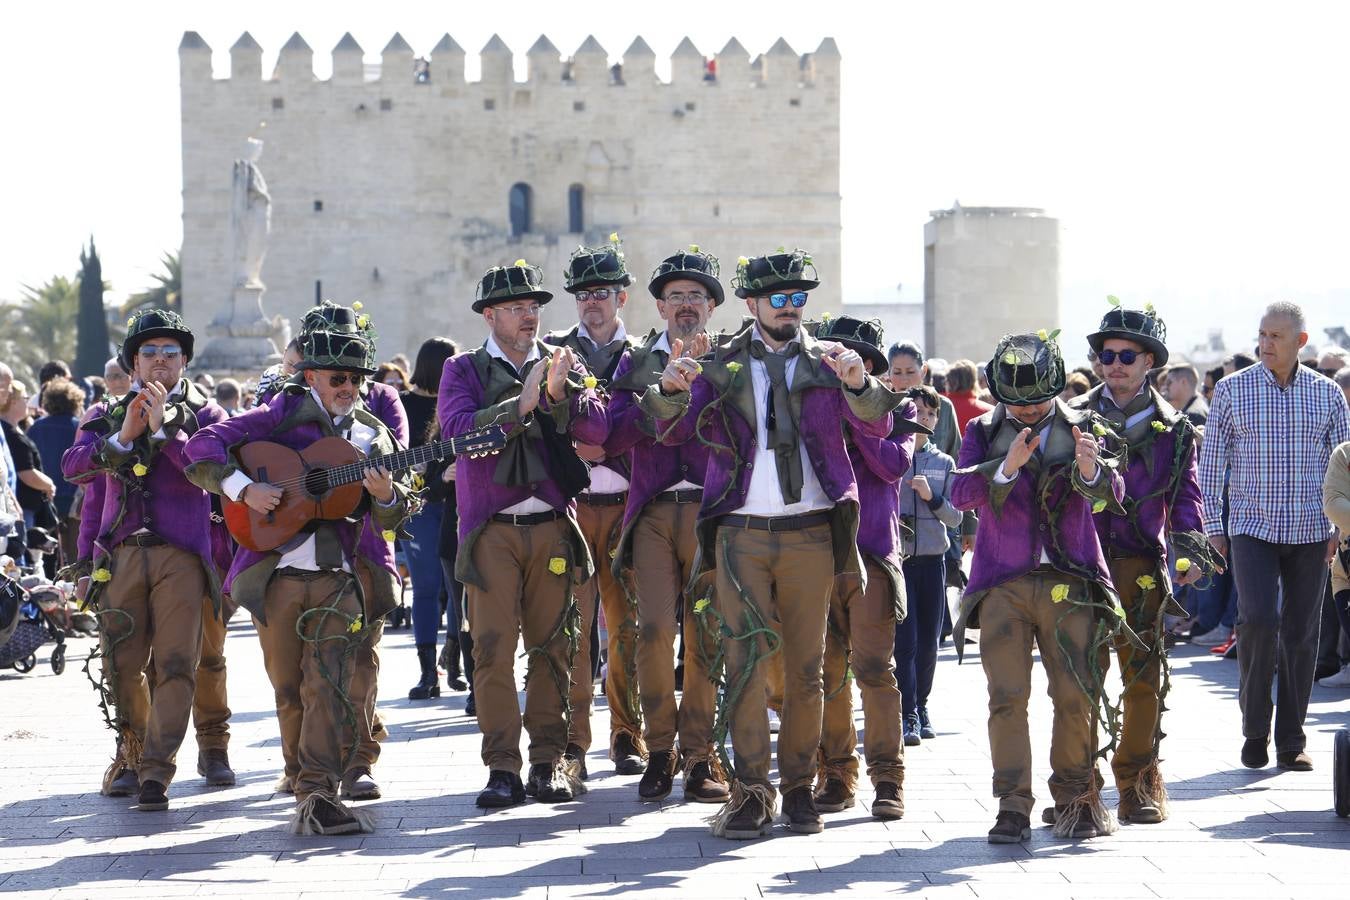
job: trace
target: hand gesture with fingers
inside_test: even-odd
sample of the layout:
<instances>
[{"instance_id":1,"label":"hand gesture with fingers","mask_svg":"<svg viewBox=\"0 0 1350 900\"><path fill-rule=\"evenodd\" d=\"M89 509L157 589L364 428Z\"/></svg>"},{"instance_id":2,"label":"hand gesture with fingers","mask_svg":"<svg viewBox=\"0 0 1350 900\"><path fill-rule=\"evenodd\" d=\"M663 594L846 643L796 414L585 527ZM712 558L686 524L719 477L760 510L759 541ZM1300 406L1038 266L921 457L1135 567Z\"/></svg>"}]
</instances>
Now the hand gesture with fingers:
<instances>
[{"instance_id":1,"label":"hand gesture with fingers","mask_svg":"<svg viewBox=\"0 0 1350 900\"><path fill-rule=\"evenodd\" d=\"M711 348L711 342L707 332L699 332L690 341L684 355L696 359L707 354Z\"/></svg>"},{"instance_id":2,"label":"hand gesture with fingers","mask_svg":"<svg viewBox=\"0 0 1350 900\"><path fill-rule=\"evenodd\" d=\"M1090 432L1084 433L1075 425L1072 430L1075 443L1075 457L1079 472L1084 480L1089 481L1093 479L1097 473L1099 464L1098 460L1099 446L1096 437Z\"/></svg>"},{"instance_id":3,"label":"hand gesture with fingers","mask_svg":"<svg viewBox=\"0 0 1350 900\"><path fill-rule=\"evenodd\" d=\"M826 364L840 379L846 386L853 390L858 390L866 384L866 369L860 354L838 343L825 353L822 358Z\"/></svg>"},{"instance_id":4,"label":"hand gesture with fingers","mask_svg":"<svg viewBox=\"0 0 1350 900\"><path fill-rule=\"evenodd\" d=\"M567 376L572 370L576 363L576 358L572 349L568 347L561 347L554 350L547 372L547 389L549 397L552 402L559 402L565 398L565 388Z\"/></svg>"},{"instance_id":5,"label":"hand gesture with fingers","mask_svg":"<svg viewBox=\"0 0 1350 900\"><path fill-rule=\"evenodd\" d=\"M1031 457L1040 444L1040 437L1034 434L1030 428L1024 428L1013 441L1005 459L1002 469L1003 473L1006 477L1012 477Z\"/></svg>"},{"instance_id":6,"label":"hand gesture with fingers","mask_svg":"<svg viewBox=\"0 0 1350 900\"><path fill-rule=\"evenodd\" d=\"M363 487L378 501L387 505L394 499L393 476L389 469L377 466L366 470L363 480Z\"/></svg>"},{"instance_id":7,"label":"hand gesture with fingers","mask_svg":"<svg viewBox=\"0 0 1350 900\"><path fill-rule=\"evenodd\" d=\"M127 405L123 422L119 432L119 441L124 445L129 445L142 435L146 430L148 419L148 413L151 400L145 391L140 391Z\"/></svg>"},{"instance_id":8,"label":"hand gesture with fingers","mask_svg":"<svg viewBox=\"0 0 1350 900\"><path fill-rule=\"evenodd\" d=\"M670 361L661 374L660 389L665 394L675 394L689 391L701 372L701 365L695 360L684 354L685 346L683 340L677 339L671 345Z\"/></svg>"},{"instance_id":9,"label":"hand gesture with fingers","mask_svg":"<svg viewBox=\"0 0 1350 900\"><path fill-rule=\"evenodd\" d=\"M540 389L547 366L545 360L536 361L526 376L519 399L518 409L520 418L523 418L536 409L540 398Z\"/></svg>"}]
</instances>

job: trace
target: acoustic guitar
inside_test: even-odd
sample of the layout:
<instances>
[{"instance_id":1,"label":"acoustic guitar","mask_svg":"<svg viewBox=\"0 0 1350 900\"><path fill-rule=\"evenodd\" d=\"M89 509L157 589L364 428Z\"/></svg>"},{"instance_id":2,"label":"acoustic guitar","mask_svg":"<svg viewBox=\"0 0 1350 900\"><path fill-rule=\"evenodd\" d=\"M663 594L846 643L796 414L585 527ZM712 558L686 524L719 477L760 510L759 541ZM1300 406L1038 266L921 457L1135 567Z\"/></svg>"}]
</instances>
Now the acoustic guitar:
<instances>
[{"instance_id":1,"label":"acoustic guitar","mask_svg":"<svg viewBox=\"0 0 1350 900\"><path fill-rule=\"evenodd\" d=\"M347 440L336 436L324 437L300 451L273 442L257 441L243 444L234 452L240 468L256 482L266 482L284 491L279 505L268 513L259 513L243 502L222 497L222 511L228 530L241 547L260 552L270 551L286 543L315 520L343 520L352 514L361 502L364 489L361 483L367 471L379 467L395 472L454 456L479 457L498 453L505 444L505 436L500 427L493 425L454 438L375 457L368 457Z\"/></svg>"}]
</instances>

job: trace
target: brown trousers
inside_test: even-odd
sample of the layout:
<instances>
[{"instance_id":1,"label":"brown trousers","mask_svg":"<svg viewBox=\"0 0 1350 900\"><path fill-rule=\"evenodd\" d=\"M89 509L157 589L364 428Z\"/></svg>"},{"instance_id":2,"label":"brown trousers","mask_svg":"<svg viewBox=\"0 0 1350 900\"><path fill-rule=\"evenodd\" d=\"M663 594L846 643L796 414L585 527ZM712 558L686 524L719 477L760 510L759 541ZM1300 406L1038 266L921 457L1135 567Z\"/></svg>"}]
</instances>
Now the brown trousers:
<instances>
[{"instance_id":1,"label":"brown trousers","mask_svg":"<svg viewBox=\"0 0 1350 900\"><path fill-rule=\"evenodd\" d=\"M105 653L111 645L114 670L113 690L119 712L143 746L138 778L170 785L176 770L175 758L185 735L193 705L196 673L202 649L203 609L210 609L206 575L200 557L171 545L143 547L123 543L113 551L111 563L112 578L102 596L102 609L127 612L131 620L112 612L101 617L102 640ZM152 686L146 672L152 658L155 662Z\"/></svg>"},{"instance_id":2,"label":"brown trousers","mask_svg":"<svg viewBox=\"0 0 1350 900\"><path fill-rule=\"evenodd\" d=\"M856 680L860 688L865 724L865 753L868 774L874 786L882 781L903 784L904 765L901 738L901 698L894 671L895 617L890 578L876 563L866 559L867 584L865 592L856 576L843 576L836 580L830 611L831 627L827 635L824 668L825 701L821 747L826 767L839 773L849 785L856 783L858 764L856 753L857 736L854 724L852 681ZM845 676L851 665L854 679Z\"/></svg>"},{"instance_id":3,"label":"brown trousers","mask_svg":"<svg viewBox=\"0 0 1350 900\"><path fill-rule=\"evenodd\" d=\"M564 631L572 561L565 518L526 527L489 521L473 546L473 563L487 587L465 584L473 642L475 689L484 764L491 770L519 773L523 765L520 744L522 724L529 736L529 763L554 763L564 755L568 737L565 699L570 681L589 680L589 668L573 674L569 667L569 637ZM526 678L523 722L514 678L517 639L522 637L529 660ZM570 569L562 574L550 572L550 559L561 558ZM575 636L583 646L588 636L582 631Z\"/></svg>"},{"instance_id":4,"label":"brown trousers","mask_svg":"<svg viewBox=\"0 0 1350 900\"><path fill-rule=\"evenodd\" d=\"M993 767L993 794L999 798L999 811L1013 811L1030 816L1036 802L1032 790L1032 759L1027 713L1031 684L1033 642L1039 645L1053 707L1049 789L1056 805L1065 805L1098 786L1093 756L1095 745L1095 712L1093 699L1079 686L1078 677L1089 683L1089 645L1094 621L1091 609L1052 601L1051 592L1056 584L1066 584L1081 598L1086 588L1082 581L1059 573L1037 571L990 589L979 603L980 654L988 683L989 703L988 729Z\"/></svg>"},{"instance_id":5,"label":"brown trousers","mask_svg":"<svg viewBox=\"0 0 1350 900\"><path fill-rule=\"evenodd\" d=\"M362 612L355 580L346 572L318 571L275 575L268 585L264 599L268 624L256 623L266 669L274 691L286 773L293 781L297 802L316 792L336 794L342 776L345 757L351 739L338 689L347 691L359 722L363 714L363 701L356 691L353 657L346 654L348 619ZM306 614L310 610L332 608L342 615ZM302 640L296 627L303 614L302 629L314 642Z\"/></svg>"},{"instance_id":6,"label":"brown trousers","mask_svg":"<svg viewBox=\"0 0 1350 900\"><path fill-rule=\"evenodd\" d=\"M204 598L202 617L203 627L200 661L196 671L195 690L192 708L192 718L199 750L226 750L229 742L229 722L231 711L228 705L226 660L224 650L228 622L215 614L211 597Z\"/></svg>"},{"instance_id":7,"label":"brown trousers","mask_svg":"<svg viewBox=\"0 0 1350 900\"><path fill-rule=\"evenodd\" d=\"M351 695L353 703L357 705L358 745L356 758L352 768L373 769L380 755L381 743L389 735L377 708L378 675L380 666L379 647L385 624L382 617L371 626L364 641L357 648L352 676ZM350 730L344 732L344 743L352 741Z\"/></svg>"},{"instance_id":8,"label":"brown trousers","mask_svg":"<svg viewBox=\"0 0 1350 900\"><path fill-rule=\"evenodd\" d=\"M715 634L705 634L693 609L694 601L686 598L683 609L684 661L683 694L677 710L674 679L677 612L683 586L689 582L697 549L695 526L699 503L652 502L643 511L633 527L632 552L638 605L637 670L645 726L644 737L649 752L674 750L678 731L679 748L685 760L710 760L714 753L712 738L716 688L706 668L717 652Z\"/></svg>"},{"instance_id":9,"label":"brown trousers","mask_svg":"<svg viewBox=\"0 0 1350 900\"><path fill-rule=\"evenodd\" d=\"M590 674L592 669L589 635L599 607L603 608L607 626L608 665L605 681L605 691L610 717L610 747L619 734L628 734L639 750L643 750L641 714L634 669L637 649L637 621L623 586L612 574L612 553L617 549L624 504L592 507L579 498L577 504L577 522L595 562L596 575L576 589L582 613L582 637L574 669L576 674L571 695L573 713L569 741L588 751L592 743L591 717L594 688Z\"/></svg>"},{"instance_id":10,"label":"brown trousers","mask_svg":"<svg viewBox=\"0 0 1350 900\"><path fill-rule=\"evenodd\" d=\"M1161 724L1161 645L1156 654L1139 650L1119 636L1115 642L1124 686L1122 725L1118 743L1111 762L1117 786L1122 792L1134 785L1141 771L1156 760L1155 743ZM1146 557L1107 560L1113 583L1118 591L1127 621L1144 642L1151 646L1159 641L1158 618L1166 586L1158 576L1159 562ZM1155 576L1158 586L1145 594L1135 580L1143 575Z\"/></svg>"},{"instance_id":11,"label":"brown trousers","mask_svg":"<svg viewBox=\"0 0 1350 900\"><path fill-rule=\"evenodd\" d=\"M822 726L825 635L834 568L830 529L827 524L794 531L773 533L746 529L718 528L714 606L733 635L745 634L751 627L767 627L780 636L784 681L782 722L778 740L779 788L785 792L814 782ZM746 639L723 638L726 685L745 684L730 715L736 779L770 788L770 737L767 712L765 671L759 664L749 668L750 648L757 647L761 660L770 649L765 634ZM747 621L752 602L764 619L763 625Z\"/></svg>"}]
</instances>

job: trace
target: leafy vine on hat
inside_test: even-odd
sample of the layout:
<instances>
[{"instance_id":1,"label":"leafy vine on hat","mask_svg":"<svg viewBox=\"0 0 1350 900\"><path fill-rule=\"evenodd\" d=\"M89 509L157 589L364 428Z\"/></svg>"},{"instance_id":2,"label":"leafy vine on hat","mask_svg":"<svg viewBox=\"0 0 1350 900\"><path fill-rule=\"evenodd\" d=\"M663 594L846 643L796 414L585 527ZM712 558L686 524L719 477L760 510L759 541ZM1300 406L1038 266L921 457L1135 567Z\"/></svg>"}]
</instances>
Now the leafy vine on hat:
<instances>
[{"instance_id":1,"label":"leafy vine on hat","mask_svg":"<svg viewBox=\"0 0 1350 900\"><path fill-rule=\"evenodd\" d=\"M616 232L610 234L608 243L594 248L579 246L572 252L567 267L564 272L565 290L572 293L591 288L612 285L629 286L633 279L627 268L620 238Z\"/></svg>"},{"instance_id":2,"label":"leafy vine on hat","mask_svg":"<svg viewBox=\"0 0 1350 900\"><path fill-rule=\"evenodd\" d=\"M303 358L297 366L297 370L312 369L329 369L373 374L376 370L375 351L377 335L369 316L359 312L359 301L350 307L325 301L305 312L300 325L300 347Z\"/></svg>"},{"instance_id":3,"label":"leafy vine on hat","mask_svg":"<svg viewBox=\"0 0 1350 900\"><path fill-rule=\"evenodd\" d=\"M119 356L121 364L129 372L134 371L133 361L141 344L154 338L171 338L178 341L182 350L185 364L193 357L194 336L179 313L165 309L142 309L133 314L127 321L127 332Z\"/></svg>"},{"instance_id":4,"label":"leafy vine on hat","mask_svg":"<svg viewBox=\"0 0 1350 900\"><path fill-rule=\"evenodd\" d=\"M1043 330L1038 332L1003 336L985 370L991 393L1002 403L1013 406L1034 405L1053 399L1064 390L1066 375L1062 355L1057 342L1058 330L1051 332Z\"/></svg>"},{"instance_id":5,"label":"leafy vine on hat","mask_svg":"<svg viewBox=\"0 0 1350 900\"><path fill-rule=\"evenodd\" d=\"M518 259L509 266L494 266L486 270L475 290L475 298L472 306L473 312L480 313L485 309L500 303L516 300L534 300L542 306L550 301L554 295L542 287L543 275L540 267L528 264L525 259Z\"/></svg>"},{"instance_id":6,"label":"leafy vine on hat","mask_svg":"<svg viewBox=\"0 0 1350 900\"><path fill-rule=\"evenodd\" d=\"M1154 368L1162 367L1167 363L1169 355L1166 345L1167 330L1165 324L1151 303L1146 303L1142 310L1123 308L1120 299L1113 295L1106 298L1111 308L1101 320L1098 331L1088 336L1088 341L1093 351L1100 354L1107 339L1120 339L1134 342L1154 356Z\"/></svg>"},{"instance_id":7,"label":"leafy vine on hat","mask_svg":"<svg viewBox=\"0 0 1350 900\"><path fill-rule=\"evenodd\" d=\"M746 298L781 290L814 290L819 284L819 278L809 251L798 248L788 251L781 247L776 252L757 257L743 257L738 258L737 275L731 280L737 297Z\"/></svg>"},{"instance_id":8,"label":"leafy vine on hat","mask_svg":"<svg viewBox=\"0 0 1350 900\"><path fill-rule=\"evenodd\" d=\"M717 257L700 249L698 244L690 244L687 249L681 250L663 260L652 273L648 288L654 298L661 299L661 291L671 281L685 279L700 283L709 293L715 307L724 302L725 296L720 280L720 264Z\"/></svg>"}]
</instances>

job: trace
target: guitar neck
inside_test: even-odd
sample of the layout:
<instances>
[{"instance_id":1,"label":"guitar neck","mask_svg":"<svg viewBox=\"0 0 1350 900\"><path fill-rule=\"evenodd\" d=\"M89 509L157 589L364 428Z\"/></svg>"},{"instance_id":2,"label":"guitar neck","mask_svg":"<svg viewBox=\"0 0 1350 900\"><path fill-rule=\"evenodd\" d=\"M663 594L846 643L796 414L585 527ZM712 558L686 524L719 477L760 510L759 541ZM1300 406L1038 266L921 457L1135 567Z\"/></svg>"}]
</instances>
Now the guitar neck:
<instances>
[{"instance_id":1,"label":"guitar neck","mask_svg":"<svg viewBox=\"0 0 1350 900\"><path fill-rule=\"evenodd\" d=\"M341 485L361 481L369 470L379 467L398 472L439 459L458 454L461 444L458 438L421 445L414 448L374 457L368 457L356 462L336 467L328 471L328 480L331 485Z\"/></svg>"}]
</instances>

